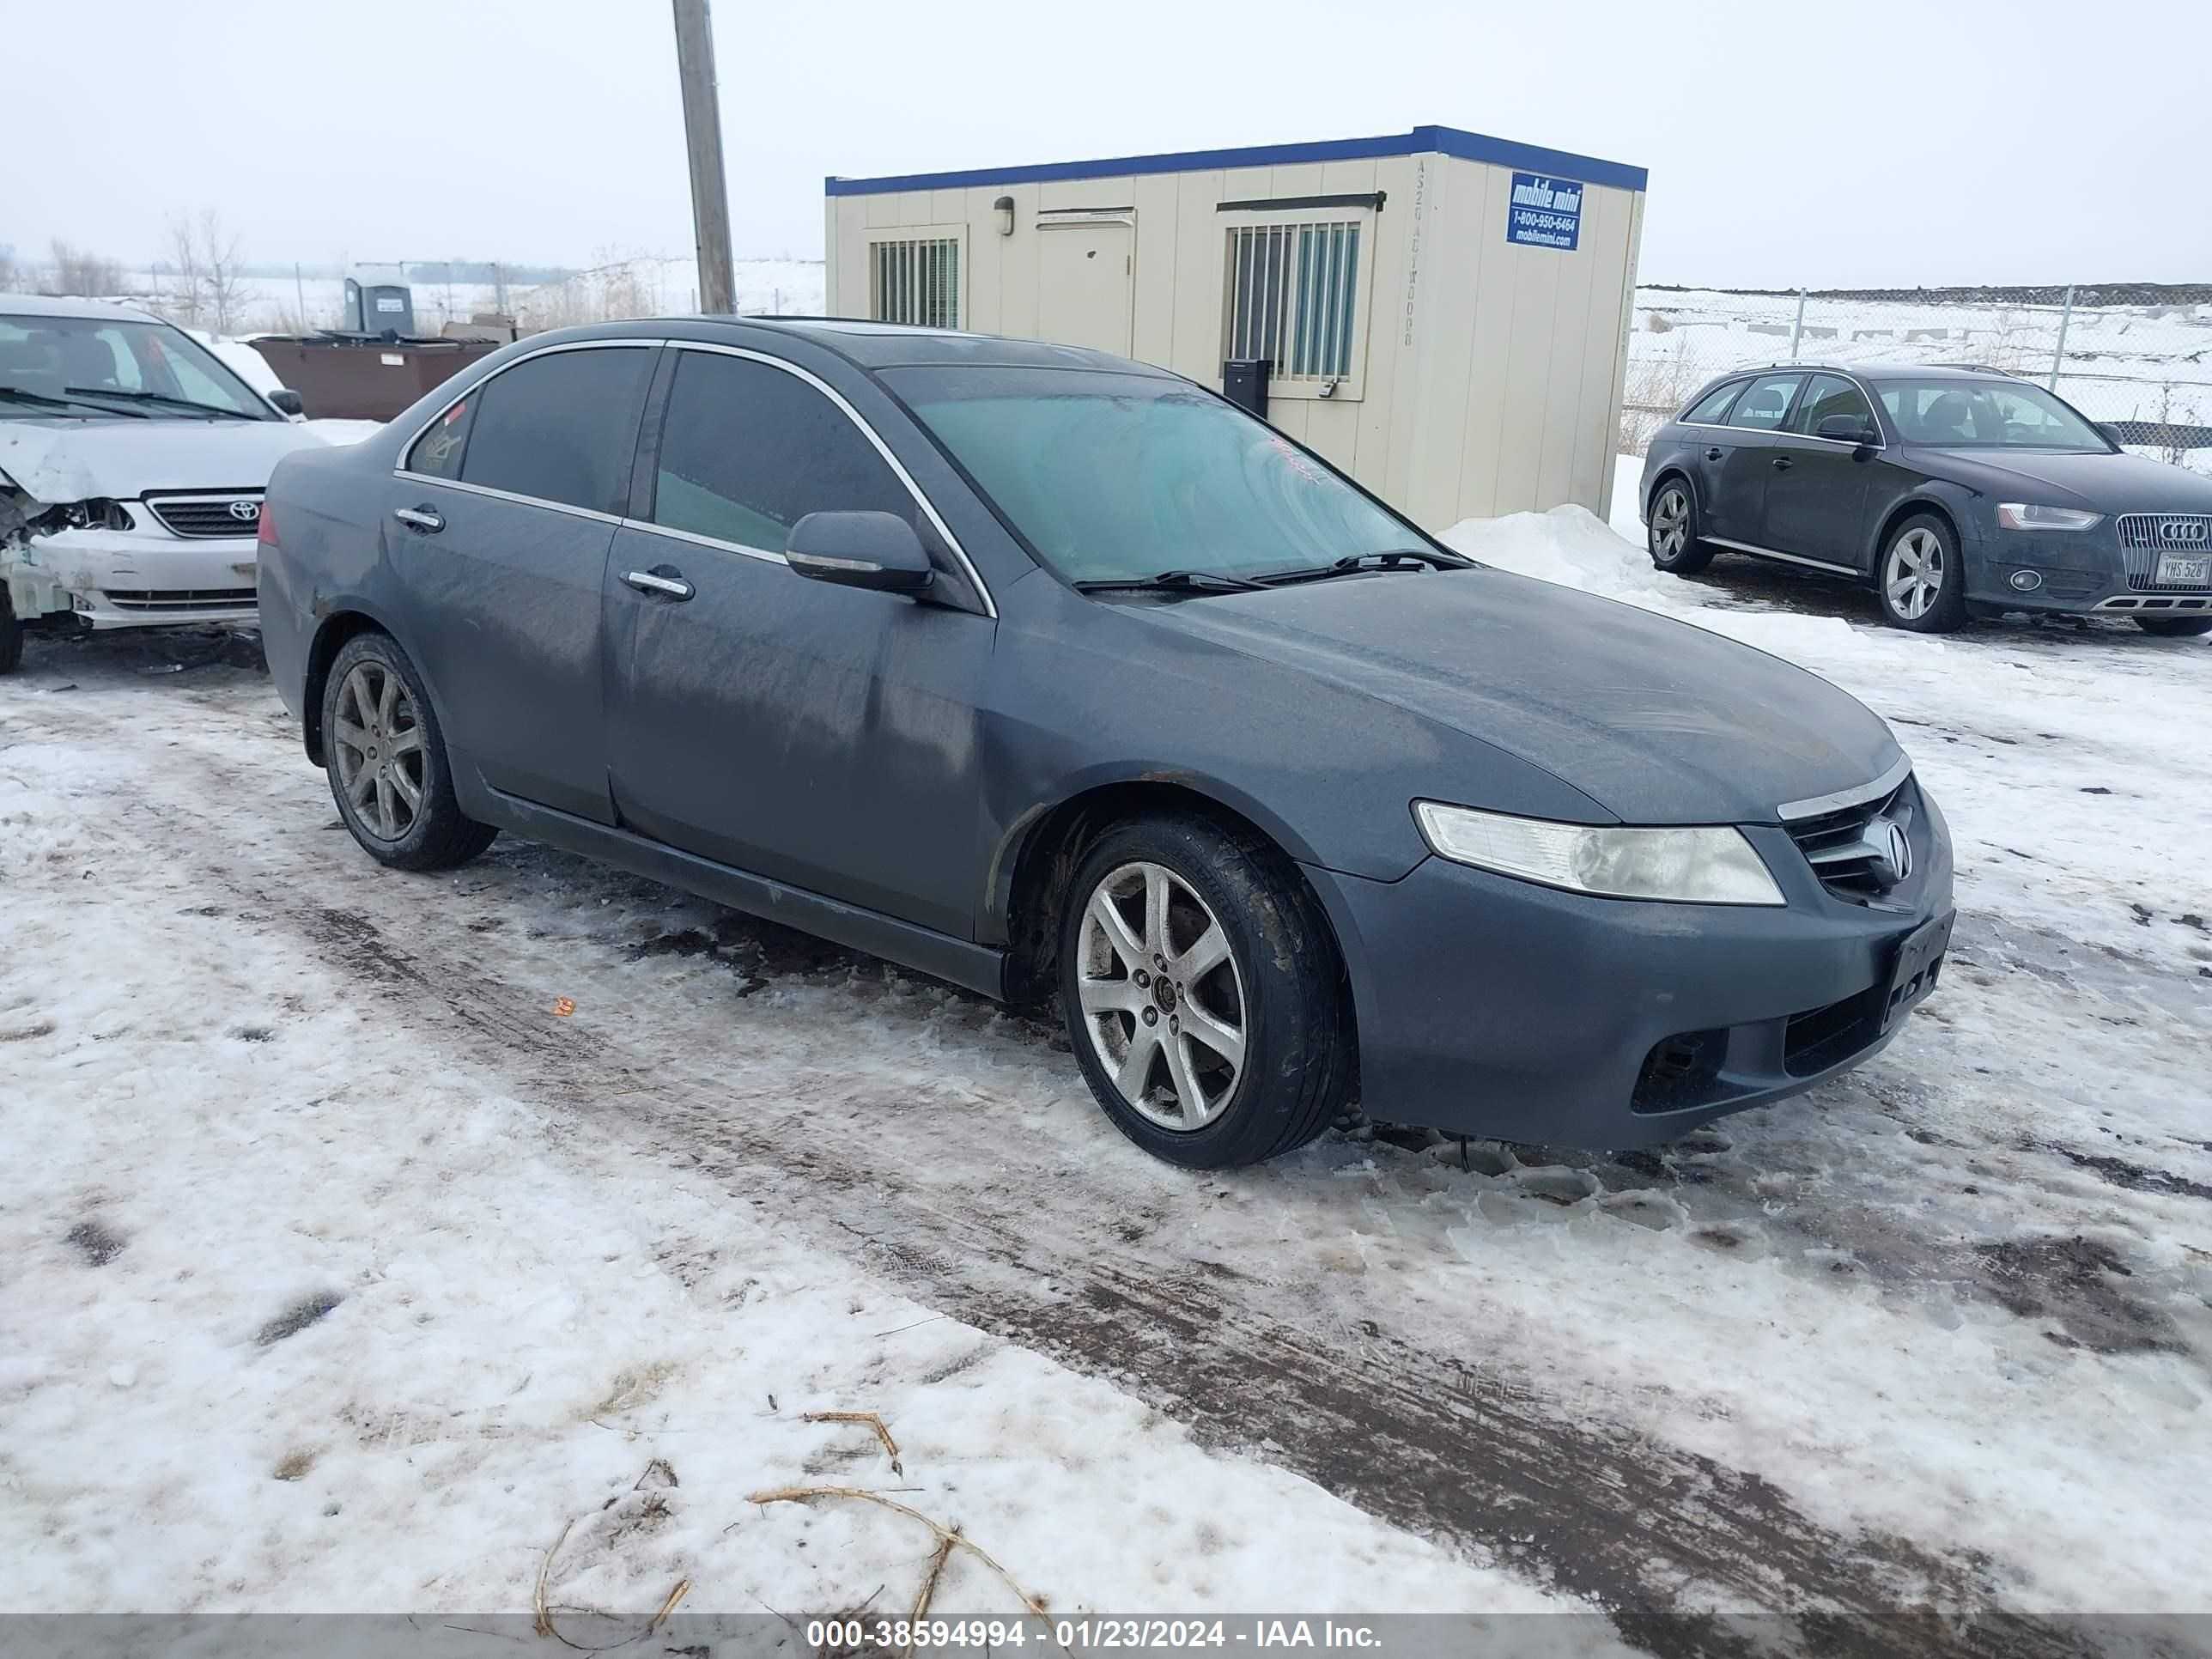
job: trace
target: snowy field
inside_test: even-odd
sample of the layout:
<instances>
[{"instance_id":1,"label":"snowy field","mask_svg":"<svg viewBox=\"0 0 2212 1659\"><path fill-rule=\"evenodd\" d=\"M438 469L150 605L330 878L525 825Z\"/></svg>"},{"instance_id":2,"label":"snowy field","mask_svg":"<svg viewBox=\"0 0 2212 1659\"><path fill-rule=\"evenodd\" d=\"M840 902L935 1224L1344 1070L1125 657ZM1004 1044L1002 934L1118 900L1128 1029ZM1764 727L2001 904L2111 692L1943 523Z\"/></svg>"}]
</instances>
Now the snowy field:
<instances>
[{"instance_id":1,"label":"snowy field","mask_svg":"<svg viewBox=\"0 0 2212 1659\"><path fill-rule=\"evenodd\" d=\"M2212 1595L2212 884L2203 858L2212 807L2212 641L2151 640L2128 625L1984 625L1940 641L1881 629L1852 592L1721 560L1698 582L1668 579L1585 512L1462 525L1451 539L1481 558L1689 618L1827 673L1891 720L1954 829L1961 919L1946 984L1887 1052L1850 1078L1649 1153L1608 1157L1350 1128L1269 1168L1207 1177L1146 1160L1095 1109L1057 1033L933 982L513 837L448 877L386 873L352 847L245 637L204 632L33 645L0 709L0 1607L23 1609L529 1612L540 1592L565 1630L595 1609L635 1633L682 1584L687 1613L905 1611L929 1572L936 1534L860 1499L757 1504L763 1489L818 1483L878 1491L964 1534L1055 1612L1591 1611L1467 1635L1561 1650L2074 1653L2119 1643L2068 1614L2205 1613ZM933 1592L939 1612L1018 1613L1014 1589L963 1552ZM863 1425L807 1420L821 1411L879 1413L899 1461ZM1732 1637L1706 1619L1779 1614Z\"/></svg>"}]
</instances>

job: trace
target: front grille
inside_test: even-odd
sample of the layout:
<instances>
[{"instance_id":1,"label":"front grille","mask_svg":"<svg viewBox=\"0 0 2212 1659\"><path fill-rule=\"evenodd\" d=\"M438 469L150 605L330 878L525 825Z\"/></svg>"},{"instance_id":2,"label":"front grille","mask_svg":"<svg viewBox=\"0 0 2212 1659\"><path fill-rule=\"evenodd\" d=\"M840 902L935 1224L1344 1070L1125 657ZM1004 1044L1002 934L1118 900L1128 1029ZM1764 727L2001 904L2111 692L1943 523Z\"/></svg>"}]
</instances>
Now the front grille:
<instances>
[{"instance_id":1,"label":"front grille","mask_svg":"<svg viewBox=\"0 0 2212 1659\"><path fill-rule=\"evenodd\" d=\"M2117 521L2129 588L2139 592L2203 592L2212 588L2212 580L2159 583L2154 579L2160 553L2212 554L2212 515L2196 514L2130 514L2121 515ZM2164 526L2186 526L2180 537L2166 532Z\"/></svg>"},{"instance_id":2,"label":"front grille","mask_svg":"<svg viewBox=\"0 0 2212 1659\"><path fill-rule=\"evenodd\" d=\"M1790 1017L1786 1028L1784 1063L1786 1073L1794 1077L1809 1076L1837 1066L1873 1042L1881 1034L1883 989L1878 987L1824 1006Z\"/></svg>"},{"instance_id":3,"label":"front grille","mask_svg":"<svg viewBox=\"0 0 2212 1659\"><path fill-rule=\"evenodd\" d=\"M1869 842L1869 828L1883 817L1903 826L1911 840L1917 799L1912 779L1909 775L1889 793L1859 805L1789 823L1785 827L1826 888L1838 896L1862 905L1884 894L1888 887L1875 874L1879 866L1887 873L1882 857Z\"/></svg>"},{"instance_id":4,"label":"front grille","mask_svg":"<svg viewBox=\"0 0 2212 1659\"><path fill-rule=\"evenodd\" d=\"M218 611L255 606L258 591L252 587L225 589L164 590L103 590L105 598L119 611Z\"/></svg>"},{"instance_id":5,"label":"front grille","mask_svg":"<svg viewBox=\"0 0 2212 1659\"><path fill-rule=\"evenodd\" d=\"M237 517L230 510L234 501L250 504L258 516L261 498L259 492L234 492L212 495L149 497L145 502L164 526L177 536L203 538L252 537L257 533L256 516Z\"/></svg>"}]
</instances>

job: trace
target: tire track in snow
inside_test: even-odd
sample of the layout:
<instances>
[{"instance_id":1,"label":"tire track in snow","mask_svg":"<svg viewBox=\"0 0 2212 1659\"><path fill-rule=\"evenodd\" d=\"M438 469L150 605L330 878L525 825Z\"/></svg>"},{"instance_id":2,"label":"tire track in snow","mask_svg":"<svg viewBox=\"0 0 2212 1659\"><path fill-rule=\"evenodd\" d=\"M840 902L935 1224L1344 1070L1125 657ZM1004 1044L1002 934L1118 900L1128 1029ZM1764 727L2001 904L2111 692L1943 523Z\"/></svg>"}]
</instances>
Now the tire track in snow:
<instances>
[{"instance_id":1,"label":"tire track in snow","mask_svg":"<svg viewBox=\"0 0 2212 1659\"><path fill-rule=\"evenodd\" d=\"M307 896L331 882L275 845L234 848L193 804L141 799L127 805L186 870L250 908L240 920L289 932L424 1036L568 1114L712 1176L739 1200L769 1203L792 1224L867 1262L918 1300L1139 1395L1212 1447L1262 1455L1390 1523L1435 1536L1604 1608L1626 1639L1662 1655L1753 1653L1780 1644L1838 1653L2056 1656L2080 1651L2079 1635L1997 1607L2003 1575L1986 1559L1940 1553L1895 1535L1841 1533L1812 1520L1768 1480L1605 1421L1578 1417L1528 1386L1371 1326L1364 1345L1299 1328L1258 1279L1126 1238L1103 1250L1100 1237L1024 1225L987 1157L951 1182L941 1161L922 1179L894 1157L901 1119L918 1104L957 1106L961 1094L856 1082L837 1066L795 1063L781 1073L776 1103L737 1097L722 1079L687 1072L662 1050L545 1016L544 1000L489 970L455 909L413 904L404 944L364 911ZM806 1102L830 1098L881 1115L885 1131L874 1146L822 1135ZM1759 1609L1742 1622L1701 1608ZM395 908L428 884L393 887ZM210 767L195 775L214 788L227 781Z\"/></svg>"}]
</instances>

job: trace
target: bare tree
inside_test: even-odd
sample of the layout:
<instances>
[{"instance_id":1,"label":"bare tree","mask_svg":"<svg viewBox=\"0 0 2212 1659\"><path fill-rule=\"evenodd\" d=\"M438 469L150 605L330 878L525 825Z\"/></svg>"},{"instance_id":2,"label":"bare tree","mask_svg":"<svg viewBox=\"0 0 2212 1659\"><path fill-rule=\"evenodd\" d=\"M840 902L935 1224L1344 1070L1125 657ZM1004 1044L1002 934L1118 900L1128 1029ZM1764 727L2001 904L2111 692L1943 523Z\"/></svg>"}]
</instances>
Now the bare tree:
<instances>
[{"instance_id":1,"label":"bare tree","mask_svg":"<svg viewBox=\"0 0 2212 1659\"><path fill-rule=\"evenodd\" d=\"M51 244L52 272L46 283L46 291L54 295L93 297L113 295L123 287L123 275L119 261L79 248L57 237Z\"/></svg>"},{"instance_id":2,"label":"bare tree","mask_svg":"<svg viewBox=\"0 0 2212 1659\"><path fill-rule=\"evenodd\" d=\"M197 222L179 214L169 225L169 261L176 281L176 293L165 297L164 308L178 320L226 334L240 323L252 295L240 271L242 236L228 229L218 210L204 209Z\"/></svg>"},{"instance_id":3,"label":"bare tree","mask_svg":"<svg viewBox=\"0 0 2212 1659\"><path fill-rule=\"evenodd\" d=\"M21 268L17 262L12 245L0 244L0 292L15 291L22 279Z\"/></svg>"},{"instance_id":4,"label":"bare tree","mask_svg":"<svg viewBox=\"0 0 2212 1659\"><path fill-rule=\"evenodd\" d=\"M171 220L168 231L170 266L176 283L174 294L163 296L163 309L177 321L195 325L200 323L204 310L201 291L201 266L198 238L190 220L180 214Z\"/></svg>"}]
</instances>

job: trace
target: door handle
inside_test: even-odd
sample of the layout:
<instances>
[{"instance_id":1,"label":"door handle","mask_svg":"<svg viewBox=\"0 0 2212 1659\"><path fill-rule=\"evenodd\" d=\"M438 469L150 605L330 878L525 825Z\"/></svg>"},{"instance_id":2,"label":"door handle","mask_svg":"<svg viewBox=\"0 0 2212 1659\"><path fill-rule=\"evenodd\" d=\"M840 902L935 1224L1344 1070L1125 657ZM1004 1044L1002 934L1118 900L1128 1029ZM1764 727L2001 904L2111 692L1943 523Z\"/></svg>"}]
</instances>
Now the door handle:
<instances>
[{"instance_id":1,"label":"door handle","mask_svg":"<svg viewBox=\"0 0 2212 1659\"><path fill-rule=\"evenodd\" d=\"M1776 471L1787 471L1793 465L1792 460L1787 457L1776 457L1771 459L1770 465Z\"/></svg>"},{"instance_id":2,"label":"door handle","mask_svg":"<svg viewBox=\"0 0 2212 1659\"><path fill-rule=\"evenodd\" d=\"M1723 459L1725 453L1720 447L1710 447L1705 453L1705 459L1711 461L1718 461Z\"/></svg>"},{"instance_id":3,"label":"door handle","mask_svg":"<svg viewBox=\"0 0 2212 1659\"><path fill-rule=\"evenodd\" d=\"M663 567L661 571L628 571L622 575L623 581L637 591L664 596L676 601L689 600L696 592L692 585L675 574L663 574L668 568Z\"/></svg>"},{"instance_id":4,"label":"door handle","mask_svg":"<svg viewBox=\"0 0 2212 1659\"><path fill-rule=\"evenodd\" d=\"M394 508L393 518L413 530L426 534L441 532L446 526L442 515L434 508L427 506Z\"/></svg>"}]
</instances>

